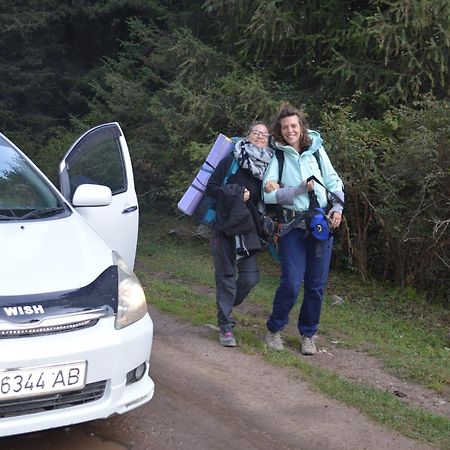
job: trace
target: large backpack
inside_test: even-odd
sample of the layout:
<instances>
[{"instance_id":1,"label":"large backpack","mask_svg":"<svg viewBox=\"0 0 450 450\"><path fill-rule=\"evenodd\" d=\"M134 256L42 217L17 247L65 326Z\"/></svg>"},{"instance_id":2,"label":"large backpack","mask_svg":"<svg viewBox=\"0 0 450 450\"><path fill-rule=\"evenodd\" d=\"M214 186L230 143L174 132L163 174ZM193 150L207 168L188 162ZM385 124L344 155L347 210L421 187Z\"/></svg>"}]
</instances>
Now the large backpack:
<instances>
[{"instance_id":1,"label":"large backpack","mask_svg":"<svg viewBox=\"0 0 450 450\"><path fill-rule=\"evenodd\" d=\"M217 200L207 194L204 194L200 202L194 212L193 217L199 222L204 225L208 226L212 226L215 220L216 216L216 208ZM233 176L239 168L239 164L234 157L222 182L222 187L228 183L229 178Z\"/></svg>"}]
</instances>

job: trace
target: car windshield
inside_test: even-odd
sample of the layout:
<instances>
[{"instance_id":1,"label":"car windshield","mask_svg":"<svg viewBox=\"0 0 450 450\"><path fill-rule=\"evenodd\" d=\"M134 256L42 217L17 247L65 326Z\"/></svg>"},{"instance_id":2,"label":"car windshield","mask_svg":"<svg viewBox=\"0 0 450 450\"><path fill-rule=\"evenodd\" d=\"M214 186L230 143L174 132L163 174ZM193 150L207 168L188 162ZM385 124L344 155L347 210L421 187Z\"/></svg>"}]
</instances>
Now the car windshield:
<instances>
[{"instance_id":1,"label":"car windshield","mask_svg":"<svg viewBox=\"0 0 450 450\"><path fill-rule=\"evenodd\" d=\"M67 208L50 187L48 183L10 143L0 135L0 220L28 220L55 216L67 211Z\"/></svg>"}]
</instances>

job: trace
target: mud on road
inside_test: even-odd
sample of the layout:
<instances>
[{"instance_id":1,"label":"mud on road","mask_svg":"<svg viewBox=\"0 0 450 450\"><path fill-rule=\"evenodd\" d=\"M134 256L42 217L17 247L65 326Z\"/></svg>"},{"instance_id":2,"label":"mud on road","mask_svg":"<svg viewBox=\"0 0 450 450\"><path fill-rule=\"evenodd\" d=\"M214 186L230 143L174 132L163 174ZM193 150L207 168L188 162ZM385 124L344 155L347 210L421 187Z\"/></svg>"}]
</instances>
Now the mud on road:
<instances>
[{"instance_id":1,"label":"mud on road","mask_svg":"<svg viewBox=\"0 0 450 450\"><path fill-rule=\"evenodd\" d=\"M11 450L86 450L148 450L179 449L212 450L219 449L270 450L275 449L318 450L427 449L424 445L375 424L354 409L327 398L301 379L292 371L271 365L258 355L245 354L237 348L222 348L217 341L217 332L206 327L194 327L151 308L150 312L155 324L154 344L151 362L151 373L156 385L155 396L150 403L125 415L60 429L0 439L0 449Z\"/></svg>"}]
</instances>

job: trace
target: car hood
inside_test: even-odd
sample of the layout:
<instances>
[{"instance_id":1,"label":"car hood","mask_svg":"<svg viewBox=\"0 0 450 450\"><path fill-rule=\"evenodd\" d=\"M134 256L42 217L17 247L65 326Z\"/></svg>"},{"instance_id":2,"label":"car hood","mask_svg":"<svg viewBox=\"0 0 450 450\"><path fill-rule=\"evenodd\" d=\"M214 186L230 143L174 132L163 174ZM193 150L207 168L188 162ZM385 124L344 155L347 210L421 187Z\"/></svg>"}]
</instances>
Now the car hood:
<instances>
[{"instance_id":1,"label":"car hood","mask_svg":"<svg viewBox=\"0 0 450 450\"><path fill-rule=\"evenodd\" d=\"M112 251L109 247L91 227L76 212L67 217L50 220L37 220L0 223L0 230L2 238L2 257L0 263L1 282L0 287L0 296L28 295L32 294L47 293L77 289L91 283L107 268L113 264Z\"/></svg>"}]
</instances>

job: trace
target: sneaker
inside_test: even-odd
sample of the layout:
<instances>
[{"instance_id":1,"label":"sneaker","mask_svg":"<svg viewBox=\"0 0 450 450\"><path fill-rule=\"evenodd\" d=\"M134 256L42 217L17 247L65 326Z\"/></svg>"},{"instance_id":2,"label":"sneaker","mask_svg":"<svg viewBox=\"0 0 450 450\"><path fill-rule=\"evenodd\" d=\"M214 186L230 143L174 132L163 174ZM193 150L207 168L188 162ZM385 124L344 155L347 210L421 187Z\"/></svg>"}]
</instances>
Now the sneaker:
<instances>
[{"instance_id":1,"label":"sneaker","mask_svg":"<svg viewBox=\"0 0 450 450\"><path fill-rule=\"evenodd\" d=\"M312 338L304 335L301 338L301 353L305 355L313 355L315 354L317 350Z\"/></svg>"},{"instance_id":2,"label":"sneaker","mask_svg":"<svg viewBox=\"0 0 450 450\"><path fill-rule=\"evenodd\" d=\"M227 332L220 332L219 336L219 340L221 345L227 347L235 347L237 346L236 341L231 331Z\"/></svg>"},{"instance_id":3,"label":"sneaker","mask_svg":"<svg viewBox=\"0 0 450 450\"><path fill-rule=\"evenodd\" d=\"M284 350L283 342L280 331L274 332L268 330L265 337L265 342L267 347L273 350L280 351Z\"/></svg>"}]
</instances>

